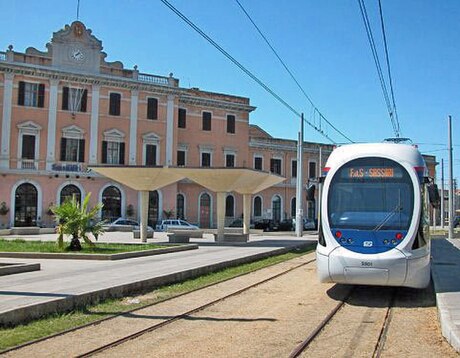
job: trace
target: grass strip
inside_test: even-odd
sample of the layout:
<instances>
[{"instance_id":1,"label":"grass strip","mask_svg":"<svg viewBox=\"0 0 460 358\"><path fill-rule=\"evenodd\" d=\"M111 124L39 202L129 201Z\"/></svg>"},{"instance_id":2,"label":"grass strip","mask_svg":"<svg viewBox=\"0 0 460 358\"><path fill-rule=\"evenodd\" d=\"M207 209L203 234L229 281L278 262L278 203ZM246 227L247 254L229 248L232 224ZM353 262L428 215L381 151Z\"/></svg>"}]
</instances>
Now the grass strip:
<instances>
[{"instance_id":1,"label":"grass strip","mask_svg":"<svg viewBox=\"0 0 460 358\"><path fill-rule=\"evenodd\" d=\"M142 251L166 247L164 246L153 244L127 244L105 243L97 243L93 246L90 246L83 242L82 243L82 250L77 252L71 251L66 246L62 249L58 247L56 242L50 241L32 241L20 239L10 240L0 239L0 252L26 252L49 253L75 253L98 254L112 254L136 251Z\"/></svg>"},{"instance_id":2,"label":"grass strip","mask_svg":"<svg viewBox=\"0 0 460 358\"><path fill-rule=\"evenodd\" d=\"M299 250L299 249L283 254L270 257L249 263L221 270L179 283L160 287L142 295L117 299L110 299L94 305L87 306L71 312L63 314L54 314L31 322L26 324L10 328L0 328L0 351L12 347L93 322L115 315L165 300L179 295L264 268L270 266L295 258L310 252L314 249L313 244L311 247Z\"/></svg>"}]
</instances>

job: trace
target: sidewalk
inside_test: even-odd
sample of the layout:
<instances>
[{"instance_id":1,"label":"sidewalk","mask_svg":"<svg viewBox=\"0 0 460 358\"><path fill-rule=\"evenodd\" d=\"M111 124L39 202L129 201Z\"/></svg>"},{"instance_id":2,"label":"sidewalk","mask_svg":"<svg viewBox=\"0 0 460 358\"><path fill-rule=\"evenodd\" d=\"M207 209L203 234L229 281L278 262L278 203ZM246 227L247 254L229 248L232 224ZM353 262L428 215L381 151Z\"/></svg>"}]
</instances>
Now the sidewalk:
<instances>
[{"instance_id":1,"label":"sidewalk","mask_svg":"<svg viewBox=\"0 0 460 358\"><path fill-rule=\"evenodd\" d=\"M253 235L248 243L232 245L221 245L214 243L211 237L204 239L192 239L191 243L199 243L199 249L174 253L115 261L69 260L0 258L0 263L22 262L26 263L37 262L41 263L41 270L32 272L4 276L0 276L0 325L10 324L37 317L49 312L70 310L76 306L108 297L118 297L131 291L148 289L155 286L167 284L198 276L215 270L284 252L294 247L307 245L316 241L314 235L307 235L299 239L293 236L267 236ZM132 238L132 233L108 233L99 241L118 242L140 242ZM168 241L159 233L155 233L155 238L147 241L156 243ZM55 240L57 235L40 235L41 240ZM33 240L38 237L20 237Z\"/></svg>"},{"instance_id":2,"label":"sidewalk","mask_svg":"<svg viewBox=\"0 0 460 358\"><path fill-rule=\"evenodd\" d=\"M432 247L432 277L436 294L436 299L442 334L453 347L460 353L460 239L435 239L431 241Z\"/></svg>"}]
</instances>

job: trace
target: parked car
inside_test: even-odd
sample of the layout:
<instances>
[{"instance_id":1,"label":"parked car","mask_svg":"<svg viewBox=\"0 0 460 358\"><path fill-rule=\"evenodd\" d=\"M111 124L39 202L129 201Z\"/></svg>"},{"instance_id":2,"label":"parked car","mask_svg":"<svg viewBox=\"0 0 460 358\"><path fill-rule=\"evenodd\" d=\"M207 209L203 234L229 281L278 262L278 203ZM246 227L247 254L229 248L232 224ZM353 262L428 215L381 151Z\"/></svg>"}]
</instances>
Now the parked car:
<instances>
[{"instance_id":1,"label":"parked car","mask_svg":"<svg viewBox=\"0 0 460 358\"><path fill-rule=\"evenodd\" d=\"M162 220L157 226L157 230L160 231L167 231L171 229L190 230L199 230L199 227L188 222L184 220L176 219L165 219L167 220Z\"/></svg>"},{"instance_id":2,"label":"parked car","mask_svg":"<svg viewBox=\"0 0 460 358\"><path fill-rule=\"evenodd\" d=\"M254 228L257 229L261 229L266 232L267 231L277 231L278 229L278 223L277 223L270 219L263 219L256 221L254 224Z\"/></svg>"},{"instance_id":3,"label":"parked car","mask_svg":"<svg viewBox=\"0 0 460 358\"><path fill-rule=\"evenodd\" d=\"M242 218L238 218L234 220L227 226L230 227L238 227L242 228L243 226L243 220ZM253 227L254 229L254 225L251 221L249 226L251 230Z\"/></svg>"},{"instance_id":4,"label":"parked car","mask_svg":"<svg viewBox=\"0 0 460 358\"><path fill-rule=\"evenodd\" d=\"M316 220L305 218L303 218L303 230L314 230L318 227L317 226ZM293 226L293 230L295 230L296 225L295 224L295 219L292 219Z\"/></svg>"},{"instance_id":5,"label":"parked car","mask_svg":"<svg viewBox=\"0 0 460 358\"><path fill-rule=\"evenodd\" d=\"M295 227L295 220L293 223L293 219L287 219L280 221L278 225L278 230L281 231L293 231Z\"/></svg>"},{"instance_id":6,"label":"parked car","mask_svg":"<svg viewBox=\"0 0 460 358\"><path fill-rule=\"evenodd\" d=\"M456 216L454 219L453 223L453 227L458 227L460 223L460 216Z\"/></svg>"},{"instance_id":7,"label":"parked car","mask_svg":"<svg viewBox=\"0 0 460 358\"><path fill-rule=\"evenodd\" d=\"M122 218L118 218L112 222L104 225L103 226L106 231L123 231L127 232L135 230L139 230L140 226L140 225L137 221L129 219ZM153 227L147 226L147 231L154 231Z\"/></svg>"}]
</instances>

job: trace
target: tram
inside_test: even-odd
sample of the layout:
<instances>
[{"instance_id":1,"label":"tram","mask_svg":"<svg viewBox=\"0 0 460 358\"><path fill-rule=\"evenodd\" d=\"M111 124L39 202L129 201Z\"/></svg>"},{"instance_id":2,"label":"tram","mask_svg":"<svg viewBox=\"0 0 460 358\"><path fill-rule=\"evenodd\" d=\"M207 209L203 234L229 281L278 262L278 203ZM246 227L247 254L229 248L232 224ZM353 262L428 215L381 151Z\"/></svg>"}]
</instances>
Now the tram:
<instances>
[{"instance_id":1,"label":"tram","mask_svg":"<svg viewBox=\"0 0 460 358\"><path fill-rule=\"evenodd\" d=\"M321 282L331 282L349 284L400 286L423 288L428 285L430 278L430 252L428 207L429 203L427 170L423 157L414 145L384 142L382 143L352 144L339 147L332 152L325 166L321 180L322 184L321 209L318 244L316 252L318 277Z\"/></svg>"}]
</instances>

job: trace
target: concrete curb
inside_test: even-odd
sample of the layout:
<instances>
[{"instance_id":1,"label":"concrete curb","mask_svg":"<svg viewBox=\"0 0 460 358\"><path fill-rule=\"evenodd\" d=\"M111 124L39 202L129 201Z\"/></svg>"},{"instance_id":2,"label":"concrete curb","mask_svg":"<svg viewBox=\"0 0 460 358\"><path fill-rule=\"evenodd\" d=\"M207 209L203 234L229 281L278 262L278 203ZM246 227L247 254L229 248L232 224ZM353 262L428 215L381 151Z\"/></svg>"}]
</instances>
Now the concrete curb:
<instances>
[{"instance_id":1,"label":"concrete curb","mask_svg":"<svg viewBox=\"0 0 460 358\"><path fill-rule=\"evenodd\" d=\"M446 239L436 239L431 241L433 258L432 263L432 276L436 297L438 313L442 334L453 348L460 353L460 261L458 260L460 256L460 251L456 248Z\"/></svg>"},{"instance_id":2,"label":"concrete curb","mask_svg":"<svg viewBox=\"0 0 460 358\"><path fill-rule=\"evenodd\" d=\"M27 272L35 271L40 270L40 264L38 263L10 263L6 264L4 263L0 263L0 276L13 274Z\"/></svg>"},{"instance_id":3,"label":"concrete curb","mask_svg":"<svg viewBox=\"0 0 460 358\"><path fill-rule=\"evenodd\" d=\"M144 292L153 288L180 282L219 270L225 268L235 266L288 252L293 250L311 246L311 243L305 243L296 246L281 248L265 252L195 268L187 270L150 278L138 281L110 287L94 291L50 299L49 301L24 306L0 313L0 327L12 326L30 321L44 316L48 314L69 312L79 307L91 304L110 298L117 298L133 294L139 292Z\"/></svg>"},{"instance_id":4,"label":"concrete curb","mask_svg":"<svg viewBox=\"0 0 460 358\"><path fill-rule=\"evenodd\" d=\"M198 249L198 244L190 244L188 245L174 246L158 249L140 251L136 251L116 254L88 254L66 253L43 253L11 252L0 252L0 257L15 258L42 259L55 259L88 260L117 260L140 257L164 254L189 250Z\"/></svg>"}]
</instances>

